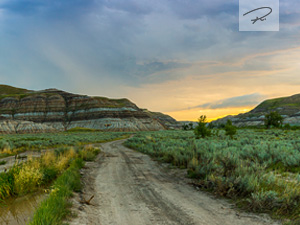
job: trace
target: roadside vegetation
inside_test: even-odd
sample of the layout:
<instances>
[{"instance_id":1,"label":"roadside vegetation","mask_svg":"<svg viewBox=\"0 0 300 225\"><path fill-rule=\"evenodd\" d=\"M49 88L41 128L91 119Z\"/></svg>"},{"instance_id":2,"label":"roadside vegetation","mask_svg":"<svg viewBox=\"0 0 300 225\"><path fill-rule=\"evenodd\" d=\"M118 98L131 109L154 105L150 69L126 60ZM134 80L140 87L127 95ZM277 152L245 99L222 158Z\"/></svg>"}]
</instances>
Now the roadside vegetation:
<instances>
[{"instance_id":1,"label":"roadside vegetation","mask_svg":"<svg viewBox=\"0 0 300 225\"><path fill-rule=\"evenodd\" d=\"M32 225L39 225L43 224L47 225L62 224L62 220L69 214L70 214L69 210L70 204L68 200L72 195L74 191L81 191L80 172L80 168L82 168L84 164L83 160L81 158L77 158L71 162L70 167L60 176L58 178L54 183L51 188L50 194L48 198L44 200L36 211L32 220L29 224Z\"/></svg>"},{"instance_id":2,"label":"roadside vegetation","mask_svg":"<svg viewBox=\"0 0 300 225\"><path fill-rule=\"evenodd\" d=\"M195 178L195 184L205 190L209 190L218 195L228 197L235 200L239 206L251 211L258 212L267 212L277 218L284 218L285 222L290 221L290 224L300 224L300 177L299 173L300 169L300 131L296 131L276 129L235 129L229 121L226 125L229 129L221 130L212 129L210 134L198 139L198 137L202 137L201 133L197 136L199 130L205 134L208 127L204 125L194 132L192 131L172 131L150 132L140 133L126 141L125 145L141 152L148 154L153 157L164 162L170 163L180 168L186 168L189 177ZM205 123L205 118L201 117L198 123Z\"/></svg>"},{"instance_id":3,"label":"roadside vegetation","mask_svg":"<svg viewBox=\"0 0 300 225\"><path fill-rule=\"evenodd\" d=\"M0 205L5 206L5 200L8 198L16 197L45 190L48 196L41 204L35 213L34 217L30 224L61 224L64 217L69 213L68 209L70 205L68 200L74 191L79 191L81 187L79 170L84 165L84 161L93 161L101 150L88 143L100 143L124 138L129 136L125 133L121 133L86 132L77 132L50 134L20 135L5 135L1 136L0 143L2 143L0 150L2 157L12 155L28 150L47 150L42 152L40 157L34 158L28 155L26 161L17 160L14 166L10 168L5 172L0 173ZM6 164L5 158L0 163L0 164Z\"/></svg>"},{"instance_id":4,"label":"roadside vegetation","mask_svg":"<svg viewBox=\"0 0 300 225\"><path fill-rule=\"evenodd\" d=\"M90 131L90 129L84 129L74 128L73 130L65 132L58 133L36 134L18 134L0 135L0 158L4 158L10 156L15 155L19 153L31 150L34 151L42 150L51 148L55 148L69 146L76 146L83 145L91 143L99 143L117 139L120 138L124 138L129 133L115 132L98 132L94 130Z\"/></svg>"}]
</instances>

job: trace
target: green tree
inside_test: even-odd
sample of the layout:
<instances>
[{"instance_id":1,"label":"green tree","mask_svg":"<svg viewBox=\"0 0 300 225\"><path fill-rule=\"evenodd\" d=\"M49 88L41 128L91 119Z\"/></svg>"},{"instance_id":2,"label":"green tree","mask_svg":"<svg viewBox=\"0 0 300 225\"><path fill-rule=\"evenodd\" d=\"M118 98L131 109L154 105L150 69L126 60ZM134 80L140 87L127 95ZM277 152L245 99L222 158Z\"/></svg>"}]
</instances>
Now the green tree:
<instances>
[{"instance_id":1,"label":"green tree","mask_svg":"<svg viewBox=\"0 0 300 225\"><path fill-rule=\"evenodd\" d=\"M201 138L199 137L205 138L207 136L211 136L211 130L206 126L207 124L206 117L205 115L201 115L198 120L198 125L195 127L194 131L196 138Z\"/></svg>"},{"instance_id":2,"label":"green tree","mask_svg":"<svg viewBox=\"0 0 300 225\"><path fill-rule=\"evenodd\" d=\"M233 125L232 126L232 121L228 119L224 128L225 132L226 135L230 136L231 139L233 139L233 137L236 133L237 132L237 128Z\"/></svg>"},{"instance_id":3,"label":"green tree","mask_svg":"<svg viewBox=\"0 0 300 225\"><path fill-rule=\"evenodd\" d=\"M278 112L274 111L275 112L270 112L270 113L265 115L265 119L264 122L267 129L268 127L268 129L272 126L277 128L282 126L283 120L283 118Z\"/></svg>"}]
</instances>

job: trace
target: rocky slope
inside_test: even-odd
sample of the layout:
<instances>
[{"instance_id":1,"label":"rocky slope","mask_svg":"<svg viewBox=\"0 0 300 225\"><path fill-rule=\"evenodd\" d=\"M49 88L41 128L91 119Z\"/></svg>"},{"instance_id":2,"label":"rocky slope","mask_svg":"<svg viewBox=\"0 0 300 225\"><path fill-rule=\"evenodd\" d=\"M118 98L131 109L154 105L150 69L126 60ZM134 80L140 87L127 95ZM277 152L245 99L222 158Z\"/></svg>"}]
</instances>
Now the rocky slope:
<instances>
[{"instance_id":1,"label":"rocky slope","mask_svg":"<svg viewBox=\"0 0 300 225\"><path fill-rule=\"evenodd\" d=\"M37 123L36 127L45 126L54 128L59 131L66 130L77 127L81 127L112 131L128 131L151 130L161 130L176 127L177 121L167 115L154 113L140 109L133 103L127 99L110 99L102 97L93 97L82 95L74 94L55 89L50 89L39 91L33 91L11 87L10 86L0 85L0 121L29 121ZM0 133L1 131L1 123L0 125Z\"/></svg>"},{"instance_id":2,"label":"rocky slope","mask_svg":"<svg viewBox=\"0 0 300 225\"><path fill-rule=\"evenodd\" d=\"M170 116L159 112L153 112L146 110L148 109L143 109L144 114L145 113L153 119L158 121L163 125L165 129L172 129L172 130L176 129L180 129L182 128L182 124Z\"/></svg>"},{"instance_id":3,"label":"rocky slope","mask_svg":"<svg viewBox=\"0 0 300 225\"><path fill-rule=\"evenodd\" d=\"M257 107L250 111L246 113L235 116L228 116L221 119L216 120L211 122L216 125L225 124L228 119L232 120L233 124L239 127L248 126L253 126L264 125L265 114L273 111L277 111L281 115L283 116L284 120L284 124L296 125L299 126L300 124L300 93L292 96L272 99L267 100L258 105Z\"/></svg>"},{"instance_id":4,"label":"rocky slope","mask_svg":"<svg viewBox=\"0 0 300 225\"><path fill-rule=\"evenodd\" d=\"M8 120L0 120L0 134L9 134L13 133L15 134L34 133L45 133L54 132L57 130L52 127L44 124L31 122L31 121Z\"/></svg>"}]
</instances>

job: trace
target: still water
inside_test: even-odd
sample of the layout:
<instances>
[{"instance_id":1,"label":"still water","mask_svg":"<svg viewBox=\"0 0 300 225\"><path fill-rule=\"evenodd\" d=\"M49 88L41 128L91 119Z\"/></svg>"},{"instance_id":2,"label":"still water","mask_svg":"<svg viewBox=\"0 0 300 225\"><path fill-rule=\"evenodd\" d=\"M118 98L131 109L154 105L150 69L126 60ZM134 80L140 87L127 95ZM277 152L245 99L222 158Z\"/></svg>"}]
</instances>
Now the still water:
<instances>
[{"instance_id":1,"label":"still water","mask_svg":"<svg viewBox=\"0 0 300 225\"><path fill-rule=\"evenodd\" d=\"M45 200L46 195L42 193L33 193L35 194L31 194L21 197L8 199L4 202L0 202L0 225L24 225L30 221L30 220L33 216L35 210L39 204L44 198Z\"/></svg>"}]
</instances>

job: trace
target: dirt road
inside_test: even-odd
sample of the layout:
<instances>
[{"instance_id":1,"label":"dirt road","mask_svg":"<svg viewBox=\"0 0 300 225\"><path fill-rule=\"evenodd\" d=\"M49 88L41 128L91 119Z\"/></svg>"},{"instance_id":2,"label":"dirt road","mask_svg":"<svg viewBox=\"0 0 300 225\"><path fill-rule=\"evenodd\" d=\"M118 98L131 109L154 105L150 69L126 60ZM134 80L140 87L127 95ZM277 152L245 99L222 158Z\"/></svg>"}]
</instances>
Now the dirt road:
<instances>
[{"instance_id":1,"label":"dirt road","mask_svg":"<svg viewBox=\"0 0 300 225\"><path fill-rule=\"evenodd\" d=\"M197 224L206 225L241 225L264 224L278 224L266 218L255 215L243 213L234 210L232 205L223 200L216 199L208 194L197 190L193 187L187 184L187 179L184 179L184 171L180 170L171 170L160 164L152 160L146 155L139 153L122 146L123 140L106 143L101 145L102 153L95 162L88 163L83 172L83 179L85 187L82 195L78 195L74 200L74 211L78 216L68 223L72 225L92 224L99 225L113 224L120 225L186 224L187 225ZM95 196L90 205L78 203L83 199L87 199L93 195Z\"/></svg>"}]
</instances>

